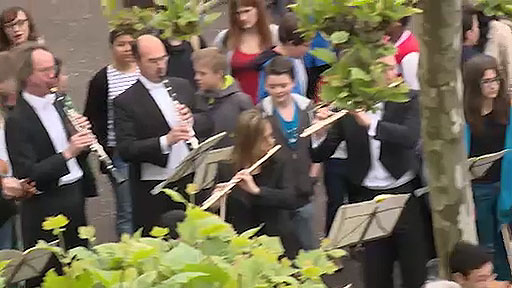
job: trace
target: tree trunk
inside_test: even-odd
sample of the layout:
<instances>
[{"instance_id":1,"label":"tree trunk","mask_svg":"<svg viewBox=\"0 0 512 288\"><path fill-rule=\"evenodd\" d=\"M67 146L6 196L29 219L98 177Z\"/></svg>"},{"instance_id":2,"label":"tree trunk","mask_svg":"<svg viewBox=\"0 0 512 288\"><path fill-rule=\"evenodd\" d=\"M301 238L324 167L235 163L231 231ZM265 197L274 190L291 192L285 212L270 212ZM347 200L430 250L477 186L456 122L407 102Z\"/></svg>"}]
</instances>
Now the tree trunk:
<instances>
[{"instance_id":1,"label":"tree trunk","mask_svg":"<svg viewBox=\"0 0 512 288\"><path fill-rule=\"evenodd\" d=\"M423 147L429 183L435 241L437 253L441 261L441 275L444 279L449 277L448 259L454 245L461 239L475 243L477 239L474 217L474 206L469 179L466 150L463 142L464 126L464 118L462 102L462 85L460 68L461 54L461 0L428 0L421 2L424 13L419 18L424 20L414 26L420 31L421 53L420 64L422 128Z\"/></svg>"}]
</instances>

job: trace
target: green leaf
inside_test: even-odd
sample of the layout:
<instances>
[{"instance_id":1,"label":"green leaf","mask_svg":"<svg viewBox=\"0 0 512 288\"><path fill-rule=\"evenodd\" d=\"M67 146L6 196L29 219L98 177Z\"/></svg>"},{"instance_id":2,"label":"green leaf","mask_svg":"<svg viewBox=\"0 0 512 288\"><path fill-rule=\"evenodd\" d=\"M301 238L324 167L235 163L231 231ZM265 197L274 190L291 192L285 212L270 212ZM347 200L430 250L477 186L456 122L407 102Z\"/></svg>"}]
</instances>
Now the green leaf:
<instances>
[{"instance_id":1,"label":"green leaf","mask_svg":"<svg viewBox=\"0 0 512 288\"><path fill-rule=\"evenodd\" d=\"M52 230L53 235L58 235L62 230L63 232L65 226L69 223L69 219L65 216L61 214L60 214L56 216L46 217L44 222L42 224L42 229L45 230Z\"/></svg>"},{"instance_id":2,"label":"green leaf","mask_svg":"<svg viewBox=\"0 0 512 288\"><path fill-rule=\"evenodd\" d=\"M355 67L351 67L353 68L349 68L350 72L350 80L358 80L371 81L372 79L372 77L364 71L362 69Z\"/></svg>"},{"instance_id":3,"label":"green leaf","mask_svg":"<svg viewBox=\"0 0 512 288\"><path fill-rule=\"evenodd\" d=\"M183 272L175 275L170 278L163 283L161 284L185 284L189 282L191 280L198 277L208 275L208 274L200 272Z\"/></svg>"},{"instance_id":4,"label":"green leaf","mask_svg":"<svg viewBox=\"0 0 512 288\"><path fill-rule=\"evenodd\" d=\"M140 276L134 281L132 287L143 288L152 288L155 281L157 276L157 272L155 271L151 271Z\"/></svg>"},{"instance_id":5,"label":"green leaf","mask_svg":"<svg viewBox=\"0 0 512 288\"><path fill-rule=\"evenodd\" d=\"M166 253L162 256L162 264L168 265L174 269L179 270L183 268L187 264L197 264L201 262L204 257L202 253L198 250L184 243L180 243L177 247L174 248L170 251Z\"/></svg>"},{"instance_id":6,"label":"green leaf","mask_svg":"<svg viewBox=\"0 0 512 288\"><path fill-rule=\"evenodd\" d=\"M78 232L79 238L90 240L88 241L93 242L96 240L95 235L96 231L94 226L80 226L82 227L78 227Z\"/></svg>"},{"instance_id":7,"label":"green leaf","mask_svg":"<svg viewBox=\"0 0 512 288\"><path fill-rule=\"evenodd\" d=\"M153 237L158 238L164 237L165 236L170 232L169 228L164 228L156 226L154 226L150 232L149 234Z\"/></svg>"},{"instance_id":8,"label":"green leaf","mask_svg":"<svg viewBox=\"0 0 512 288\"><path fill-rule=\"evenodd\" d=\"M340 258L347 255L347 252L345 250L339 249L335 249L327 251L327 255L333 258Z\"/></svg>"},{"instance_id":9,"label":"green leaf","mask_svg":"<svg viewBox=\"0 0 512 288\"><path fill-rule=\"evenodd\" d=\"M336 62L337 58L336 54L332 51L330 49L322 48L316 48L310 52L313 56L318 58L323 61L329 64Z\"/></svg>"},{"instance_id":10,"label":"green leaf","mask_svg":"<svg viewBox=\"0 0 512 288\"><path fill-rule=\"evenodd\" d=\"M254 228L247 230L241 234L240 233L240 237L250 238L254 236L254 235L260 231L263 226L263 224L261 224L261 225L255 228Z\"/></svg>"},{"instance_id":11,"label":"green leaf","mask_svg":"<svg viewBox=\"0 0 512 288\"><path fill-rule=\"evenodd\" d=\"M175 202L187 204L188 203L182 195L176 191L171 189L166 188L161 190L166 194L171 197L171 199Z\"/></svg>"},{"instance_id":12,"label":"green leaf","mask_svg":"<svg viewBox=\"0 0 512 288\"><path fill-rule=\"evenodd\" d=\"M205 16L203 20L206 25L207 23L207 25L212 23L222 15L222 13L220 12L216 12L214 13L210 13Z\"/></svg>"},{"instance_id":13,"label":"green leaf","mask_svg":"<svg viewBox=\"0 0 512 288\"><path fill-rule=\"evenodd\" d=\"M344 43L349 40L350 35L348 32L342 31L337 31L330 36L330 41L334 44L340 44Z\"/></svg>"}]
</instances>

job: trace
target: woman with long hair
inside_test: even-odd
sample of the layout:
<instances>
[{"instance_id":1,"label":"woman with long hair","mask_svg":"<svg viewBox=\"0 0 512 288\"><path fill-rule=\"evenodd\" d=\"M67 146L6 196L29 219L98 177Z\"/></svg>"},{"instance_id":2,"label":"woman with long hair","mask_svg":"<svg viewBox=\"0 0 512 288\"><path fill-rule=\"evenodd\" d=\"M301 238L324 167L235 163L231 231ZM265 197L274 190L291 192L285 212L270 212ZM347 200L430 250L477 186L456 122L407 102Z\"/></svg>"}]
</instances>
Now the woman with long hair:
<instances>
[{"instance_id":1,"label":"woman with long hair","mask_svg":"<svg viewBox=\"0 0 512 288\"><path fill-rule=\"evenodd\" d=\"M507 88L506 77L501 73L495 58L487 55L476 55L466 63L464 69L464 110L467 123L466 140L470 157L476 157L512 148L512 134L510 98L507 94ZM511 170L512 160L510 153L506 153L502 159L498 160L480 177L472 180L472 185L477 217L477 227L480 244L494 251L494 262L495 271L498 275L498 280L511 280L510 270L500 229L501 225L510 223L512 219L510 212L511 207L505 207L512 192Z\"/></svg>"},{"instance_id":2,"label":"woman with long hair","mask_svg":"<svg viewBox=\"0 0 512 288\"><path fill-rule=\"evenodd\" d=\"M41 40L38 35L36 29L33 19L29 13L24 9L20 7L11 7L2 11L0 15L0 51L9 50L28 41L39 41Z\"/></svg>"},{"instance_id":3,"label":"woman with long hair","mask_svg":"<svg viewBox=\"0 0 512 288\"><path fill-rule=\"evenodd\" d=\"M264 0L229 0L229 28L220 32L214 40L214 45L222 51L227 53L228 65L234 78L239 82L242 91L251 96L254 104L257 102L258 76L258 72L253 64L253 60L262 52L278 44L278 25L270 24L266 9Z\"/></svg>"},{"instance_id":4,"label":"woman with long hair","mask_svg":"<svg viewBox=\"0 0 512 288\"><path fill-rule=\"evenodd\" d=\"M252 173L249 173L247 169L270 150L275 144L271 122L262 116L258 110L252 109L242 112L239 118L235 132L235 142L232 162L219 165L217 176L217 183L229 181L232 177L240 181L229 195L227 202L227 215L226 220L233 225L236 231L240 233L264 224L259 233L271 236L279 236L285 248L287 256L293 258L296 254L300 245L291 221L291 211L297 208L299 202L291 185L290 173L279 155L275 155ZM216 190L224 188L225 183L216 185Z\"/></svg>"}]
</instances>

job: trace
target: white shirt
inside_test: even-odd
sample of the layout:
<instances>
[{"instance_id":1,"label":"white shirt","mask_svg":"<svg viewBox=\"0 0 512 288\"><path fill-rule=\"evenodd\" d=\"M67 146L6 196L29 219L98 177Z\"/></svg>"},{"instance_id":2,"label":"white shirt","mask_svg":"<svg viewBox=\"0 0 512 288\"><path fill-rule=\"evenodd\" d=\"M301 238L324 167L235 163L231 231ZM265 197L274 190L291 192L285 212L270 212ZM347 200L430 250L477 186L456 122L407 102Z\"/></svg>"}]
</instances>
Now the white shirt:
<instances>
[{"instance_id":1,"label":"white shirt","mask_svg":"<svg viewBox=\"0 0 512 288\"><path fill-rule=\"evenodd\" d=\"M34 110L48 134L56 153L62 153L69 145L68 137L62 120L53 104L55 100L55 94L49 94L43 97L39 97L23 91L22 96ZM73 183L82 178L83 172L75 158L70 158L66 163L69 173L61 177L58 182L59 186Z\"/></svg>"},{"instance_id":2,"label":"white shirt","mask_svg":"<svg viewBox=\"0 0 512 288\"><path fill-rule=\"evenodd\" d=\"M412 180L415 176L413 171L408 171L398 180L393 177L383 165L380 161L381 141L375 139L378 122L382 119L384 104L380 102L377 106L376 112L367 112L372 119L372 121L368 130L369 139L370 161L370 167L367 174L362 183L362 186L374 190L385 190L395 188L407 183Z\"/></svg>"},{"instance_id":3,"label":"white shirt","mask_svg":"<svg viewBox=\"0 0 512 288\"><path fill-rule=\"evenodd\" d=\"M401 63L398 63L398 70L402 75L406 84L413 90L420 90L420 85L418 77L418 72L419 60L420 54L417 52L413 52L408 54L402 59ZM412 33L409 31L407 29L393 46L397 47L410 37Z\"/></svg>"},{"instance_id":4,"label":"white shirt","mask_svg":"<svg viewBox=\"0 0 512 288\"><path fill-rule=\"evenodd\" d=\"M141 180L164 180L174 173L175 168L182 162L184 158L188 155L189 151L185 141L181 141L172 145L168 144L166 135L163 135L159 138L162 154L169 154L167 165L163 168L159 166L149 163L141 163ZM163 83L153 83L143 76L140 76L140 81L148 90L151 96L156 103L160 111L164 117L169 127L169 129L180 124L180 120L174 103L168 93Z\"/></svg>"},{"instance_id":5,"label":"white shirt","mask_svg":"<svg viewBox=\"0 0 512 288\"><path fill-rule=\"evenodd\" d=\"M107 107L107 145L110 147L115 147L116 145L114 126L114 111L113 102L115 98L129 88L138 80L140 75L139 68L137 67L136 71L132 73L125 73L118 70L112 65L108 65L106 73L107 75L108 90Z\"/></svg>"}]
</instances>

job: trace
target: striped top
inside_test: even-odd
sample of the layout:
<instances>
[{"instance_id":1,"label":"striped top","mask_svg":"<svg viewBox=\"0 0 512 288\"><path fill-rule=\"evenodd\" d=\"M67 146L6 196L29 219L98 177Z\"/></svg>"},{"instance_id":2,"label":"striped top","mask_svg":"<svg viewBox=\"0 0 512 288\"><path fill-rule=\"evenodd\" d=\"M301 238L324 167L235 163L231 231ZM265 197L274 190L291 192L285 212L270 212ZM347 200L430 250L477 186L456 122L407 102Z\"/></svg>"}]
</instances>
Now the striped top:
<instances>
[{"instance_id":1,"label":"striped top","mask_svg":"<svg viewBox=\"0 0 512 288\"><path fill-rule=\"evenodd\" d=\"M114 111L113 102L115 98L129 88L138 80L140 73L139 68L133 73L125 73L119 71L110 64L107 68L108 97L107 102L108 113L107 124L107 143L108 147L116 147L116 142L114 128Z\"/></svg>"}]
</instances>

